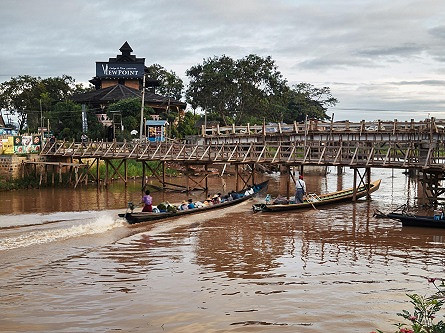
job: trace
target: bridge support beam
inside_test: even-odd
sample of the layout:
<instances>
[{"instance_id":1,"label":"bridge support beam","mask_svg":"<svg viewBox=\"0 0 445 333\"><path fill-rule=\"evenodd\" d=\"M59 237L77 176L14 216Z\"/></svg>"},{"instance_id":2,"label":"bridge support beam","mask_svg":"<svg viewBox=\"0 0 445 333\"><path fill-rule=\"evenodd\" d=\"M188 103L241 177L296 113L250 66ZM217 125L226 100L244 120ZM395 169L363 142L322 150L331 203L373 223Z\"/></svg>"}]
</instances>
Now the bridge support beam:
<instances>
[{"instance_id":1,"label":"bridge support beam","mask_svg":"<svg viewBox=\"0 0 445 333\"><path fill-rule=\"evenodd\" d=\"M363 174L360 173L359 168L353 167L354 172L353 179L353 201L357 201L357 193L358 189L362 186L366 186L367 199L370 199L369 186L369 185L371 181L371 169L370 167L366 167ZM358 180L358 185L357 183Z\"/></svg>"},{"instance_id":2,"label":"bridge support beam","mask_svg":"<svg viewBox=\"0 0 445 333\"><path fill-rule=\"evenodd\" d=\"M436 208L440 200L445 200L444 198L440 198L441 195L445 193L445 188L441 186L441 182L445 180L445 173L440 171L426 170L422 170L422 176L421 180L422 190L424 195L431 205L432 204Z\"/></svg>"}]
</instances>

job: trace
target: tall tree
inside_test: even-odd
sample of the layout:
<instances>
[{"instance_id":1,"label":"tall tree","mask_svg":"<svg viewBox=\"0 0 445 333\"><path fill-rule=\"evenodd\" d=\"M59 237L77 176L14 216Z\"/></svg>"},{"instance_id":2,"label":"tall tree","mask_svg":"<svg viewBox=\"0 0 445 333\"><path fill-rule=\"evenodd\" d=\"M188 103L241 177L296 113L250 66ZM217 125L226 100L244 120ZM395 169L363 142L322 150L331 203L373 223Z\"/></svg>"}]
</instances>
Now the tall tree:
<instances>
[{"instance_id":1,"label":"tall tree","mask_svg":"<svg viewBox=\"0 0 445 333\"><path fill-rule=\"evenodd\" d=\"M245 122L250 119L261 123L263 117L269 117L270 106L276 104L277 96L281 96L286 89L286 83L271 57L262 58L256 55L249 55L236 61L225 55L219 57L210 58L188 70L187 75L191 79L187 92L187 101L195 108L199 107L205 110L214 118L218 118L226 124L236 122Z\"/></svg>"},{"instance_id":2,"label":"tall tree","mask_svg":"<svg viewBox=\"0 0 445 333\"><path fill-rule=\"evenodd\" d=\"M317 88L311 84L307 83L299 83L290 90L287 95L287 105L282 114L282 121L289 123L296 121L304 121L306 117L310 118L321 119L319 120L329 119L329 117L326 113L329 106L335 106L339 101L331 95L330 87Z\"/></svg>"},{"instance_id":3,"label":"tall tree","mask_svg":"<svg viewBox=\"0 0 445 333\"><path fill-rule=\"evenodd\" d=\"M140 126L141 98L128 98L109 105L107 112L108 117L113 120L113 113L115 123L113 128L109 130L116 128L116 133L110 133L109 139L115 137L119 141L125 139L131 139L131 131L136 129L139 133ZM144 108L144 118L146 118L153 113L153 109L149 108ZM122 121L123 131L120 126Z\"/></svg>"},{"instance_id":4,"label":"tall tree","mask_svg":"<svg viewBox=\"0 0 445 333\"><path fill-rule=\"evenodd\" d=\"M220 57L209 58L201 64L191 67L186 73L190 80L186 94L187 102L191 104L193 108L200 108L206 111L211 117L221 120L226 124L233 122L237 112L239 102L238 79L236 72L236 64L234 60L224 55Z\"/></svg>"},{"instance_id":5,"label":"tall tree","mask_svg":"<svg viewBox=\"0 0 445 333\"><path fill-rule=\"evenodd\" d=\"M165 68L158 64L154 64L148 67L148 76L152 79L159 81L159 85L156 90L159 94L164 96L173 98L177 100L181 100L184 87L183 81L172 71L167 71Z\"/></svg>"},{"instance_id":6,"label":"tall tree","mask_svg":"<svg viewBox=\"0 0 445 333\"><path fill-rule=\"evenodd\" d=\"M72 94L86 89L82 85L76 84L72 77L65 75L58 77L42 79L43 78L24 75L11 78L11 80L0 83L0 107L8 109L13 114L17 116L19 124L19 131L22 132L26 126L29 131L36 131L38 126L40 126L42 116L47 117L46 113L50 111L59 102L67 99Z\"/></svg>"}]
</instances>

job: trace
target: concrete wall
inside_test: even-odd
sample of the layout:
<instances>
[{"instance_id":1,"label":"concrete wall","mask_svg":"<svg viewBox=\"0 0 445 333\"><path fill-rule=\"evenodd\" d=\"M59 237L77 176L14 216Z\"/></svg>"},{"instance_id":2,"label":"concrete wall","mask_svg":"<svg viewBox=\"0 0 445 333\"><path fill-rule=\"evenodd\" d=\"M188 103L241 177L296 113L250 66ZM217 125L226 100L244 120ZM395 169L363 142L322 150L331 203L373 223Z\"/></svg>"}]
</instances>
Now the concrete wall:
<instances>
[{"instance_id":1,"label":"concrete wall","mask_svg":"<svg viewBox=\"0 0 445 333\"><path fill-rule=\"evenodd\" d=\"M22 161L27 159L27 157L18 156L14 155L0 155L0 176L1 176L8 179L14 178L19 178L21 175L21 165Z\"/></svg>"}]
</instances>

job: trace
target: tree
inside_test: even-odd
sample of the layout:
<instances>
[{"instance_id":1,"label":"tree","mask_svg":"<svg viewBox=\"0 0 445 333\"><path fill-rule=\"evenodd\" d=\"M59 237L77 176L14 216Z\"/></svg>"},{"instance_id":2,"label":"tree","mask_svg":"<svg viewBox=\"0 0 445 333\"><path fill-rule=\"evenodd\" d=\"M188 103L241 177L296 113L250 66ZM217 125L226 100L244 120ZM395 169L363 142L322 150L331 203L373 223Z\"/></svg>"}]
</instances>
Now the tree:
<instances>
[{"instance_id":1,"label":"tree","mask_svg":"<svg viewBox=\"0 0 445 333\"><path fill-rule=\"evenodd\" d=\"M11 78L11 80L0 83L0 107L10 110L11 114L15 114L18 118L20 133L27 127L28 131L37 131L37 127L41 124L42 116L47 117L47 112L51 111L56 104L61 101L67 100L72 94L88 89L79 84L76 84L72 77L65 75L58 77L42 79L43 78L24 75Z\"/></svg>"},{"instance_id":2,"label":"tree","mask_svg":"<svg viewBox=\"0 0 445 333\"><path fill-rule=\"evenodd\" d=\"M308 83L300 83L293 86L293 89L290 89L287 95L287 103L286 107L282 112L282 121L286 123L290 123L294 121L300 122L305 120L307 116L309 118L321 119L319 120L329 119L329 117L326 113L329 106L335 106L338 100L331 95L330 88L328 87L317 88Z\"/></svg>"},{"instance_id":3,"label":"tree","mask_svg":"<svg viewBox=\"0 0 445 333\"><path fill-rule=\"evenodd\" d=\"M187 102L191 104L193 108L200 108L206 111L212 118L216 118L223 121L225 124L232 123L235 119L239 103L238 76L236 72L236 62L228 56L224 55L220 57L209 58L201 64L191 67L186 73L190 80L186 95Z\"/></svg>"},{"instance_id":4,"label":"tree","mask_svg":"<svg viewBox=\"0 0 445 333\"><path fill-rule=\"evenodd\" d=\"M113 114L119 114L122 119L123 131L119 130L116 131L115 136L118 141L122 141L124 139L130 140L132 138L130 132L133 130L137 130L139 133L140 126L141 98L127 98L129 99L124 99L112 104L108 106L107 114L110 119L113 119ZM150 115L154 113L153 109L149 108L144 108L144 113L143 117L146 118ZM117 129L120 129L120 121L118 126L116 124ZM118 121L119 118L115 116L115 120ZM110 139L113 137L113 133L111 133Z\"/></svg>"},{"instance_id":5,"label":"tree","mask_svg":"<svg viewBox=\"0 0 445 333\"><path fill-rule=\"evenodd\" d=\"M191 112L186 112L183 117L180 117L178 124L176 127L176 132L178 133L174 136L178 137L183 138L187 135L194 135L198 134L198 130L195 126L200 117L199 115L194 114Z\"/></svg>"},{"instance_id":6,"label":"tree","mask_svg":"<svg viewBox=\"0 0 445 333\"><path fill-rule=\"evenodd\" d=\"M159 86L156 91L161 95L179 100L181 99L184 87L183 81L172 71L167 71L165 68L158 64L154 64L148 67L148 76L152 79L159 81Z\"/></svg>"},{"instance_id":7,"label":"tree","mask_svg":"<svg viewBox=\"0 0 445 333\"><path fill-rule=\"evenodd\" d=\"M82 109L80 105L68 100L66 101L58 102L47 115L50 122L50 127L51 131L58 139L73 140L80 141L83 133L82 120ZM87 118L88 130L87 134L90 139L97 140L103 139L104 135L104 130L102 124L100 124L95 114L94 110L86 110L87 114Z\"/></svg>"},{"instance_id":8,"label":"tree","mask_svg":"<svg viewBox=\"0 0 445 333\"><path fill-rule=\"evenodd\" d=\"M212 118L217 118L227 124L235 122L242 123L249 121L261 122L264 117L269 118L271 105L275 104L278 97L282 95L286 88L286 83L271 57L263 58L252 54L236 61L225 55L204 60L203 64L195 65L186 72L191 81L187 90L187 101L195 108L199 107L206 110Z\"/></svg>"},{"instance_id":9,"label":"tree","mask_svg":"<svg viewBox=\"0 0 445 333\"><path fill-rule=\"evenodd\" d=\"M288 86L287 82L279 71L272 57L262 57L252 54L238 60L234 60L227 56L216 57L205 59L202 64L191 67L186 73L191 80L186 93L187 102L191 104L193 108L200 108L206 111L208 119L221 121L226 125L232 123L262 123L263 120L276 122L281 121L290 122L304 120L306 116L319 119L327 119L326 111L329 106L335 105L338 101L331 96L329 87L317 88L307 83L300 83L292 88Z\"/></svg>"}]
</instances>

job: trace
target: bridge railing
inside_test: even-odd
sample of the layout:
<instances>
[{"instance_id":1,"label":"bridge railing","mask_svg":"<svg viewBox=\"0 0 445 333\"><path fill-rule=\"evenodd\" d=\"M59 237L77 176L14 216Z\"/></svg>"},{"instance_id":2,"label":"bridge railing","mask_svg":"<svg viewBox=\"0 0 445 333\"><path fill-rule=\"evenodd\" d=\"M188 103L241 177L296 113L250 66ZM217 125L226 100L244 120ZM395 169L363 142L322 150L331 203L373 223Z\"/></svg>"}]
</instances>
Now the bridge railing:
<instances>
[{"instance_id":1,"label":"bridge railing","mask_svg":"<svg viewBox=\"0 0 445 333\"><path fill-rule=\"evenodd\" d=\"M287 124L281 123L265 124L259 125L255 124L223 126L202 127L201 134L203 137L226 136L250 136L284 134L290 134L294 133L301 134L315 131L326 132L356 132L361 133L368 132L372 133L377 132L390 132L394 133L404 131L416 131L421 132L430 131L435 133L444 132L445 126L445 120L441 119L429 118L422 121L400 121L396 120L390 121L362 121L358 122L340 121L332 122L315 120L311 119L306 122Z\"/></svg>"},{"instance_id":2,"label":"bridge railing","mask_svg":"<svg viewBox=\"0 0 445 333\"><path fill-rule=\"evenodd\" d=\"M179 163L250 163L331 165L406 168L430 168L445 169L445 142L430 142L420 144L416 142L383 142L362 141L352 142L335 141L329 142L315 141L282 143L278 142L221 144L197 145L193 144L179 143L97 142L91 142L87 144L61 141L52 144L48 143L42 150L42 155L55 156L70 156L74 158L129 159L163 161Z\"/></svg>"}]
</instances>

